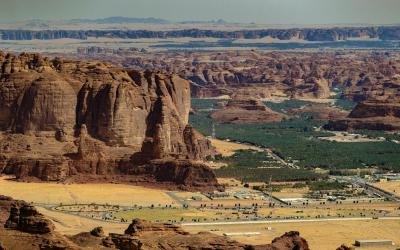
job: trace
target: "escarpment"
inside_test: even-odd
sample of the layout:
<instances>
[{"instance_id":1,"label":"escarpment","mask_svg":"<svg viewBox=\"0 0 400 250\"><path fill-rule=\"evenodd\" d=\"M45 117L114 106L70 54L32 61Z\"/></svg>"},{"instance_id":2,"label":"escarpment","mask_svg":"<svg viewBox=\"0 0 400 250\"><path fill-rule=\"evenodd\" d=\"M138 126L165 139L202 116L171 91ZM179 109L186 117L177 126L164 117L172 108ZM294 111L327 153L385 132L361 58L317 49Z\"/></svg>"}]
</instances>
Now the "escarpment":
<instances>
[{"instance_id":1,"label":"escarpment","mask_svg":"<svg viewBox=\"0 0 400 250\"><path fill-rule=\"evenodd\" d=\"M190 87L188 82L175 75L148 71L143 72L130 69L119 68L99 62L86 62L44 58L37 54L22 54L18 56L0 53L1 78L0 83L0 145L0 170L9 174L14 174L21 179L37 178L41 180L74 180L84 182L87 174L94 180L106 176L114 181L117 175L127 175L121 179L130 182L140 182L140 175L131 175L135 168L146 169L146 173L155 183L159 180L154 176L167 169L151 166L154 159L169 161L181 160L186 164L175 164L176 168L195 168L193 176L186 176L190 181L183 182L189 187L195 183L203 187L194 177L198 177L203 181L209 181L204 178L200 178L202 174L209 178L210 183L217 183L211 170L204 166L199 168L193 167L191 160L198 160L215 153L209 141L188 124L188 117L190 109ZM177 179L172 177L161 181L175 183Z\"/></svg>"},{"instance_id":2,"label":"escarpment","mask_svg":"<svg viewBox=\"0 0 400 250\"><path fill-rule=\"evenodd\" d=\"M400 40L399 30L399 26L383 26L379 27L371 26L369 27L355 27L311 28L266 29L248 29L228 31L222 30L188 29L182 29L162 31L156 30L138 30L126 29L120 30L116 29L106 30L99 29L95 30L65 30L61 29L45 30L26 30L22 29L16 30L0 30L0 40L30 40L37 39L44 40L61 39L65 38L86 40L91 37L101 37L127 39L150 38L178 38L182 37L203 38L236 39L241 38L252 39L269 37L281 40L300 39L308 41L342 41L351 40L357 38L364 38L386 40Z\"/></svg>"}]
</instances>

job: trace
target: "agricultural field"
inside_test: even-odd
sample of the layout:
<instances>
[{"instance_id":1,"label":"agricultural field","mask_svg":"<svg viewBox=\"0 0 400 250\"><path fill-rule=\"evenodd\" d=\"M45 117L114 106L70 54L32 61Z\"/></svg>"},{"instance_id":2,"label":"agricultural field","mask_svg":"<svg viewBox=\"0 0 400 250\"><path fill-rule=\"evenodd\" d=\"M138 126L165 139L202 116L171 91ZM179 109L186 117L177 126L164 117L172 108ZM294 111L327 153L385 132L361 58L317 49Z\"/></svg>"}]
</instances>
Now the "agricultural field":
<instances>
[{"instance_id":1,"label":"agricultural field","mask_svg":"<svg viewBox=\"0 0 400 250\"><path fill-rule=\"evenodd\" d=\"M382 169L389 170L400 170L400 144L389 140L400 136L373 132L357 131L358 134L367 135L371 137L384 137L386 140L359 142L341 142L322 140L318 137L327 137L335 135L326 131L317 131L315 129L325 124L323 122L311 119L312 114L304 113L297 117L285 120L279 123L235 125L237 124L219 124L217 120L214 120L208 116L216 107L212 106L221 100L216 99L210 100L194 99L192 102L193 110L199 110L190 116L190 122L198 130L206 135L211 135L213 123L215 125L216 137L223 140L228 139L235 141L245 142L262 147L272 148L274 152L287 161L296 161L299 166L305 168L345 169L360 168L367 168L377 166ZM301 107L309 103L309 102L298 100L287 100L280 103L267 102L266 105L270 107L272 110L285 113L288 110ZM341 101L335 104L345 109L349 109L353 104L346 101Z\"/></svg>"},{"instance_id":2,"label":"agricultural field","mask_svg":"<svg viewBox=\"0 0 400 250\"><path fill-rule=\"evenodd\" d=\"M214 170L218 177L234 177L246 182L255 182L262 181L267 182L271 177L275 181L293 181L316 180L324 177L310 170L304 169L294 169L284 166L279 162L272 158L264 152L260 152L251 150L241 150L229 157L216 158L216 161L225 162L227 166Z\"/></svg>"}]
</instances>

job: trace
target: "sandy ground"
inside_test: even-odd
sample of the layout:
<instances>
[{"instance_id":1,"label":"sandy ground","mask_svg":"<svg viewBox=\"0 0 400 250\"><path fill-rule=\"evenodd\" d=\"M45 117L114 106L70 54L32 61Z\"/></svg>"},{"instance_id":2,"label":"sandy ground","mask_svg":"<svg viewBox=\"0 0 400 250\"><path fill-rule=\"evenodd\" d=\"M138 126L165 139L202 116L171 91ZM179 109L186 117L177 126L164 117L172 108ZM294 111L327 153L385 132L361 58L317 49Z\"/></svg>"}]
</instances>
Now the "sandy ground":
<instances>
[{"instance_id":1,"label":"sandy ground","mask_svg":"<svg viewBox=\"0 0 400 250\"><path fill-rule=\"evenodd\" d=\"M308 102L321 103L335 103L336 101L336 99L331 99L327 98L323 99L325 98L317 99L316 98L310 99L305 98L301 98L297 100L299 100Z\"/></svg>"},{"instance_id":2,"label":"sandy ground","mask_svg":"<svg viewBox=\"0 0 400 250\"><path fill-rule=\"evenodd\" d=\"M400 220L361 220L359 221L334 221L312 222L288 223L254 224L250 225L196 226L185 226L184 229L191 232L206 231L213 229L218 229L217 234L222 234L225 232L260 232L260 235L252 236L234 236L233 239L246 243L253 244L264 244L269 242L273 239L289 231L299 231L301 236L307 239L311 249L320 249L322 250L335 249L344 243L353 244L356 239L389 239L397 242L397 248L400 243L400 238L398 233L400 229ZM395 245L394 247L372 248L364 248L367 249L396 249ZM266 229L271 226L271 230Z\"/></svg>"},{"instance_id":3,"label":"sandy ground","mask_svg":"<svg viewBox=\"0 0 400 250\"><path fill-rule=\"evenodd\" d=\"M122 233L128 226L128 224L106 222L98 220L94 220L73 215L52 211L46 209L41 207L37 207L38 211L43 214L47 217L52 220L56 227L57 231L63 234L72 235L82 232L86 232L91 230L96 227L102 226L106 233Z\"/></svg>"},{"instance_id":4,"label":"sandy ground","mask_svg":"<svg viewBox=\"0 0 400 250\"><path fill-rule=\"evenodd\" d=\"M309 190L308 188L297 188L299 189L293 188L284 188L279 192L273 192L272 194L277 197L280 198L303 198L305 194L306 194L310 191Z\"/></svg>"},{"instance_id":5,"label":"sandy ground","mask_svg":"<svg viewBox=\"0 0 400 250\"><path fill-rule=\"evenodd\" d=\"M277 38L273 38L273 37L268 36L266 37L254 39L247 39L243 38L234 40L233 43L294 43L292 42L301 43L313 43L315 42L305 40L300 38L296 37L286 40L282 40Z\"/></svg>"},{"instance_id":6,"label":"sandy ground","mask_svg":"<svg viewBox=\"0 0 400 250\"><path fill-rule=\"evenodd\" d=\"M389 182L381 182L373 184L375 186L382 189L395 194L395 195L400 196L400 181L391 181Z\"/></svg>"},{"instance_id":7,"label":"sandy ground","mask_svg":"<svg viewBox=\"0 0 400 250\"><path fill-rule=\"evenodd\" d=\"M369 138L366 136L358 134L349 133L345 132L333 131L328 131L331 133L335 134L334 136L326 137L319 137L319 139L323 140L339 142L380 142L385 140L386 139L374 138Z\"/></svg>"},{"instance_id":8,"label":"sandy ground","mask_svg":"<svg viewBox=\"0 0 400 250\"><path fill-rule=\"evenodd\" d=\"M216 150L225 157L233 156L232 155L236 152L234 151L243 150L261 150L260 148L253 146L246 145L232 142L222 141L224 140L213 139L209 139L214 147L216 147Z\"/></svg>"},{"instance_id":9,"label":"sandy ground","mask_svg":"<svg viewBox=\"0 0 400 250\"><path fill-rule=\"evenodd\" d=\"M208 231L212 229L220 230L213 233L222 235L225 232L260 232L260 235L252 236L234 236L233 239L250 244L261 244L270 242L273 238L277 237L288 231L300 231L301 235L309 242L311 249L335 249L343 243L352 244L357 239L389 239L394 241L397 245L400 244L400 239L398 235L400 228L400 220L393 220L379 219L377 220L341 221L307 222L291 223L272 223L244 225L224 225L202 226L184 226L184 229L192 233L196 233L200 231ZM44 214L52 220L56 226L56 230L64 234L76 234L83 231L88 231L97 226L101 226L105 229L106 233L120 233L127 228L127 224L105 222L92 220L72 215L68 215L38 207L39 211ZM396 247L384 247L382 248L372 248L375 249L396 249ZM269 226L271 230L267 230Z\"/></svg>"},{"instance_id":10,"label":"sandy ground","mask_svg":"<svg viewBox=\"0 0 400 250\"><path fill-rule=\"evenodd\" d=\"M67 185L55 183L32 183L18 182L7 180L6 177L0 177L0 194L10 196L16 199L24 200L28 202L52 204L76 204L86 204L93 203L102 204L106 203L115 205L130 206L136 205L149 206L152 204L175 204L174 200L167 195L164 190L152 189L138 186L134 186L119 184L71 184Z\"/></svg>"}]
</instances>

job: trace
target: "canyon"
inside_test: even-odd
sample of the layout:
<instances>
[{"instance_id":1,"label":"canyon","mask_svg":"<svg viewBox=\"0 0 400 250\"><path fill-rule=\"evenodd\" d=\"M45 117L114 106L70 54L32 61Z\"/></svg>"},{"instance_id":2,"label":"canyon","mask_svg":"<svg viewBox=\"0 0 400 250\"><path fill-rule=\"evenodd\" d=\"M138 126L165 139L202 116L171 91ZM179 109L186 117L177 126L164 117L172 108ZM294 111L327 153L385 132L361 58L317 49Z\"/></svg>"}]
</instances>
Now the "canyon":
<instances>
[{"instance_id":1,"label":"canyon","mask_svg":"<svg viewBox=\"0 0 400 250\"><path fill-rule=\"evenodd\" d=\"M174 72L191 83L192 97L199 98L230 98L234 100L245 100L256 99L266 101L280 101L285 99L320 100L338 99L360 104L349 115L347 111L331 105L319 105L319 107L309 107L299 112L318 112L314 119L325 120L328 124L324 128L336 130L368 129L377 130L398 130L397 112L388 113L384 110L394 110L397 105L400 95L400 56L396 51L386 52L356 51L346 52L342 51L328 52L271 52L255 50L208 52L192 52L184 51L168 52L128 51L124 54L121 50L104 50L98 47L80 49L77 57L107 60L115 64L133 67L137 69L150 68L157 70ZM223 110L215 112L211 117L215 118L220 117L222 122L228 122L233 119L239 119L235 122L241 123L238 112L242 111L244 117L250 117L243 109L231 108L235 105L227 105ZM276 116L270 121L279 121ZM253 119L260 121L264 119Z\"/></svg>"},{"instance_id":2,"label":"canyon","mask_svg":"<svg viewBox=\"0 0 400 250\"><path fill-rule=\"evenodd\" d=\"M340 98L357 102L377 96L384 91L382 98L396 97L400 79L400 60L398 52L383 52L357 51L345 52L340 51L332 52L311 52L297 51L273 52L258 50L207 52L178 51L174 52L158 52L118 50L109 50L99 47L79 48L76 54L68 55L82 59L105 60L117 65L139 69L150 69L176 73L181 77L191 82L192 96L198 98L215 97L226 95L233 97L253 97L262 99L280 97L299 99L304 98L328 98L338 93L332 93L332 89L336 88L342 90Z\"/></svg>"}]
</instances>

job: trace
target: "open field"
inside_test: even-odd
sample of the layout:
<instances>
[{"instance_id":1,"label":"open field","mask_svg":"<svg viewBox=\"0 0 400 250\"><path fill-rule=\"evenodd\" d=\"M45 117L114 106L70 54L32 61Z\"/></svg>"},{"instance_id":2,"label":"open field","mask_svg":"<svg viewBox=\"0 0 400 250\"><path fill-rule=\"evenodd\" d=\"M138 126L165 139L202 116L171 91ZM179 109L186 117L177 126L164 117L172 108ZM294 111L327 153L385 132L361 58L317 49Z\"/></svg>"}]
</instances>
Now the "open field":
<instances>
[{"instance_id":1,"label":"open field","mask_svg":"<svg viewBox=\"0 0 400 250\"><path fill-rule=\"evenodd\" d=\"M236 152L234 151L243 150L253 150L260 151L261 149L257 147L248 145L241 144L233 142L224 141L224 140L213 139L209 138L209 139L214 147L216 148L217 152L221 154L222 156L227 157L231 156Z\"/></svg>"},{"instance_id":2,"label":"open field","mask_svg":"<svg viewBox=\"0 0 400 250\"><path fill-rule=\"evenodd\" d=\"M308 188L284 188L279 192L273 192L272 195L277 197L280 198L303 198L305 194L306 194L310 191L309 190Z\"/></svg>"},{"instance_id":3,"label":"open field","mask_svg":"<svg viewBox=\"0 0 400 250\"><path fill-rule=\"evenodd\" d=\"M232 214L232 210L224 210L192 209L185 209L177 208L173 209L165 208L144 208L142 209L137 209L126 212L123 212L115 214L115 217L119 218L123 218L129 221L135 218L139 218L152 221L156 221L167 222L171 221L178 222L182 221L189 222L193 219L201 221L205 221L214 219L219 218L227 217L236 218Z\"/></svg>"},{"instance_id":4,"label":"open field","mask_svg":"<svg viewBox=\"0 0 400 250\"><path fill-rule=\"evenodd\" d=\"M257 244L264 244L281 235L289 231L299 231L301 236L307 239L311 249L335 249L344 243L353 244L356 239L389 239L394 241L397 245L400 244L400 239L398 233L400 229L400 220L361 220L351 221L340 220L336 221L307 222L293 223L270 223L260 224L226 225L198 226L184 226L184 229L190 232L208 231L212 229L218 229L216 233L221 235L225 232L260 232L260 235L250 236L234 236L230 238L246 243ZM372 248L375 249L396 249L396 247L385 247L383 248ZM267 227L271 227L273 230L267 230Z\"/></svg>"},{"instance_id":5,"label":"open field","mask_svg":"<svg viewBox=\"0 0 400 250\"><path fill-rule=\"evenodd\" d=\"M51 219L56 227L56 230L64 234L74 235L75 234L86 231L86 232L91 230L96 227L102 226L106 233L121 233L127 228L128 224L107 222L99 220L94 220L74 215L53 211L40 207L36 207L40 213L44 214L47 218Z\"/></svg>"},{"instance_id":6,"label":"open field","mask_svg":"<svg viewBox=\"0 0 400 250\"><path fill-rule=\"evenodd\" d=\"M400 196L400 181L391 181L389 182L381 182L373 184L375 186L382 189L395 194L395 195Z\"/></svg>"},{"instance_id":7,"label":"open field","mask_svg":"<svg viewBox=\"0 0 400 250\"><path fill-rule=\"evenodd\" d=\"M207 202L200 203L194 202L189 205L194 205L207 204L207 208L166 208L162 207L146 208L138 208L127 211L120 211L113 214L118 220L122 218L129 221L135 218L140 218L152 221L171 222L190 222L194 220L198 222L229 221L233 221L237 219L245 219L258 217L259 220L269 217L275 219L301 218L306 219L344 217L382 217L399 216L399 210L392 209L388 206L387 210L384 206L378 209L365 207L344 207L331 205L315 206L300 208L279 207L273 208L262 207L255 210L250 209L244 210L227 209L228 205L234 206L234 201L230 204L225 201L218 200L213 203ZM242 207L249 206L253 204L264 205L264 202L259 200L250 202L235 201L237 205L239 202ZM223 203L225 208L214 208Z\"/></svg>"},{"instance_id":8,"label":"open field","mask_svg":"<svg viewBox=\"0 0 400 250\"><path fill-rule=\"evenodd\" d=\"M56 183L33 183L17 182L9 180L5 177L0 177L0 186L1 194L13 197L15 199L20 199L29 202L51 204L88 204L92 203L103 204L105 203L124 206L131 206L136 205L149 206L152 204L160 204L164 205L168 204L177 205L175 201L166 194L164 190L152 189L138 186L134 186L119 184L68 184L68 185Z\"/></svg>"},{"instance_id":9,"label":"open field","mask_svg":"<svg viewBox=\"0 0 400 250\"><path fill-rule=\"evenodd\" d=\"M365 135L356 134L352 133L336 131L328 131L333 134L335 135L333 136L328 136L330 137L324 136L326 137L320 137L320 139L335 142L345 142L349 143L360 142L381 142L385 141L385 138L370 138Z\"/></svg>"},{"instance_id":10,"label":"open field","mask_svg":"<svg viewBox=\"0 0 400 250\"><path fill-rule=\"evenodd\" d=\"M309 99L305 98L299 98L301 99L297 99L299 100L307 102L324 103L330 103L332 104L336 102L336 99L324 98L326 99L322 98L313 98L315 99L307 98Z\"/></svg>"}]
</instances>

